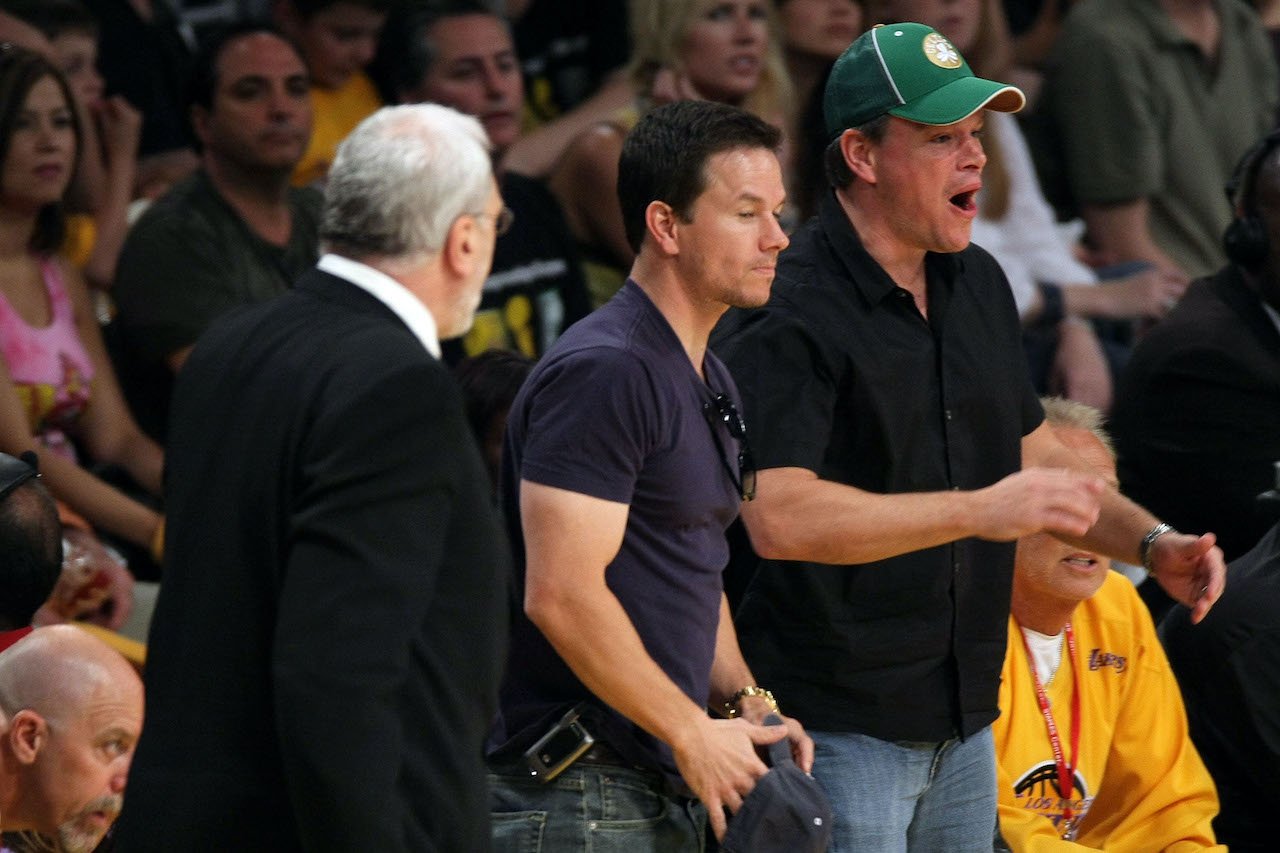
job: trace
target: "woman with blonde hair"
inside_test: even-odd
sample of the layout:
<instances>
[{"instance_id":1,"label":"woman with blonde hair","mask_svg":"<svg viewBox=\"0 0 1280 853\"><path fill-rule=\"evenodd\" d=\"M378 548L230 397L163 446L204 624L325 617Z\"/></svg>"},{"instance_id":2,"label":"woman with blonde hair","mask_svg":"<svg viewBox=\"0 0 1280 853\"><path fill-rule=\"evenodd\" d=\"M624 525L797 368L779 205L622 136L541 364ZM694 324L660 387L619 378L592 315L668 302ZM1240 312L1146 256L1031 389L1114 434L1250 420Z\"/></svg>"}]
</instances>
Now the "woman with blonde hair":
<instances>
[{"instance_id":1,"label":"woman with blonde hair","mask_svg":"<svg viewBox=\"0 0 1280 853\"><path fill-rule=\"evenodd\" d=\"M637 250L626 239L616 194L617 164L625 136L643 113L659 103L700 98L740 106L781 127L786 127L791 88L775 26L770 0L632 0L630 8L633 51L628 71L634 94L631 104L590 128L572 143L551 174L549 184L563 207L570 228L581 247L594 306L602 305L622 283Z\"/></svg>"}]
</instances>

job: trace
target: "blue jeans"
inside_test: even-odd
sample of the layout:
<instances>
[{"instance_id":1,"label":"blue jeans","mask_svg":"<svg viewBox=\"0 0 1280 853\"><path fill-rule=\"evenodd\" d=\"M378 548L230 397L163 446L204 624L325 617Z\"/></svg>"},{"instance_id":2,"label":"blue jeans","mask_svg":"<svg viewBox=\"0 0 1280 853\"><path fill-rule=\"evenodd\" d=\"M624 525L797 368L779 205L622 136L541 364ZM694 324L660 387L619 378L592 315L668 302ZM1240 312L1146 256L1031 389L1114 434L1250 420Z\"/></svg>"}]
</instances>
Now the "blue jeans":
<instances>
[{"instance_id":1,"label":"blue jeans","mask_svg":"<svg viewBox=\"0 0 1280 853\"><path fill-rule=\"evenodd\" d=\"M698 801L665 796L659 775L628 768L578 762L550 783L543 783L517 771L490 773L493 853L672 853L701 853L704 848L706 811Z\"/></svg>"},{"instance_id":2,"label":"blue jeans","mask_svg":"<svg viewBox=\"0 0 1280 853\"><path fill-rule=\"evenodd\" d=\"M835 818L831 853L916 851L958 853L992 850L997 801L994 744L989 726L964 741L953 739L942 742L890 742L857 733L809 731L816 745L813 773L829 797Z\"/></svg>"}]
</instances>

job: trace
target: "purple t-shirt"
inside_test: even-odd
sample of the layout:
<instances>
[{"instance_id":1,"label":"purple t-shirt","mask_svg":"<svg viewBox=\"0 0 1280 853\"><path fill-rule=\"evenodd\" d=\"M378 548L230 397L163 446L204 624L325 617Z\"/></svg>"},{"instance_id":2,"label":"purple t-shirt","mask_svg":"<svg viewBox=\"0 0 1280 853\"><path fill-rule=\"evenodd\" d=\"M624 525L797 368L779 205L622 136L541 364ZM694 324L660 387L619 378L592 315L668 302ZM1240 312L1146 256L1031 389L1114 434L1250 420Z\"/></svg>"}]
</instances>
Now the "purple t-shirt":
<instances>
[{"instance_id":1,"label":"purple t-shirt","mask_svg":"<svg viewBox=\"0 0 1280 853\"><path fill-rule=\"evenodd\" d=\"M724 532L739 512L739 496L728 471L737 471L737 445L722 422L708 420L703 406L720 392L737 402L737 391L724 364L708 351L704 359L705 382L698 375L670 325L639 287L630 280L610 302L570 328L538 363L511 407L503 466L504 503L520 564L517 602L523 598L523 560L518 513L518 485L523 479L631 506L621 550L606 570L606 583L625 609L652 658L695 703L707 704L722 590L722 573L729 554ZM585 699L591 707L585 716L589 730L632 761L675 774L671 751L588 692L517 605L507 669L489 752L515 758L571 706Z\"/></svg>"}]
</instances>

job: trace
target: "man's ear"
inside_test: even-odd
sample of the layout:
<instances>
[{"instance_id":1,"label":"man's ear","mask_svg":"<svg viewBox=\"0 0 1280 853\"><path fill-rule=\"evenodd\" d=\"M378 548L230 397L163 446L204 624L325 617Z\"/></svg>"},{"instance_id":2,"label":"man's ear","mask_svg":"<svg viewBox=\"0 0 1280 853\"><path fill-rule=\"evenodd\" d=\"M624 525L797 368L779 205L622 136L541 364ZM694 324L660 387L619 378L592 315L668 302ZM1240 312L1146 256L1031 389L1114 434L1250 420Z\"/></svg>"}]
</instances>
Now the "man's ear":
<instances>
[{"instance_id":1,"label":"man's ear","mask_svg":"<svg viewBox=\"0 0 1280 853\"><path fill-rule=\"evenodd\" d=\"M189 110L189 117L192 129L197 138L200 142L202 147L208 147L207 127L209 112L206 108L198 104L193 104Z\"/></svg>"},{"instance_id":2,"label":"man's ear","mask_svg":"<svg viewBox=\"0 0 1280 853\"><path fill-rule=\"evenodd\" d=\"M855 129L847 129L840 135L839 146L846 165L855 176L866 183L877 184L876 167L878 160L876 148L866 135Z\"/></svg>"},{"instance_id":3,"label":"man's ear","mask_svg":"<svg viewBox=\"0 0 1280 853\"><path fill-rule=\"evenodd\" d=\"M679 254L679 217L670 205L662 201L655 200L650 202L645 211L646 229L655 244L664 254L673 256Z\"/></svg>"},{"instance_id":4,"label":"man's ear","mask_svg":"<svg viewBox=\"0 0 1280 853\"><path fill-rule=\"evenodd\" d=\"M20 763L28 765L34 764L48 740L48 725L40 714L25 708L14 715L5 736L15 757Z\"/></svg>"},{"instance_id":5,"label":"man's ear","mask_svg":"<svg viewBox=\"0 0 1280 853\"><path fill-rule=\"evenodd\" d=\"M463 214L454 221L447 233L441 252L441 258L446 270L456 276L469 277L474 268L475 264L480 262L479 243L481 237L475 216Z\"/></svg>"}]
</instances>

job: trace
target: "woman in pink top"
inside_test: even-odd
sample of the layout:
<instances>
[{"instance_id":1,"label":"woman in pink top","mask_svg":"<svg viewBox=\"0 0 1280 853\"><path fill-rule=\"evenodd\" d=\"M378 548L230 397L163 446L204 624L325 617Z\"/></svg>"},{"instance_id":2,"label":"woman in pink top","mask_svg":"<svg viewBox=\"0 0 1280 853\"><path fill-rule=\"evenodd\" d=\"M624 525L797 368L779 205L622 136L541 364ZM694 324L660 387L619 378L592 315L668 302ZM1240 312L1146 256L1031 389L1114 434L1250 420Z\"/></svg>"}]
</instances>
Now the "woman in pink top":
<instances>
[{"instance_id":1,"label":"woman in pink top","mask_svg":"<svg viewBox=\"0 0 1280 853\"><path fill-rule=\"evenodd\" d=\"M76 166L80 132L68 87L60 73L41 55L5 45L0 51L0 450L16 455L29 449L39 453L41 471L52 494L101 531L156 552L162 536L162 515L95 477L78 463L71 438L97 462L121 466L144 488L158 495L161 487L162 450L143 435L127 409L109 363L82 276L54 253L63 237L62 201Z\"/></svg>"}]
</instances>

